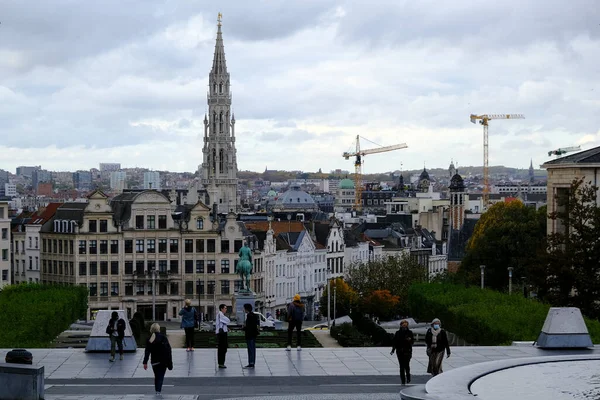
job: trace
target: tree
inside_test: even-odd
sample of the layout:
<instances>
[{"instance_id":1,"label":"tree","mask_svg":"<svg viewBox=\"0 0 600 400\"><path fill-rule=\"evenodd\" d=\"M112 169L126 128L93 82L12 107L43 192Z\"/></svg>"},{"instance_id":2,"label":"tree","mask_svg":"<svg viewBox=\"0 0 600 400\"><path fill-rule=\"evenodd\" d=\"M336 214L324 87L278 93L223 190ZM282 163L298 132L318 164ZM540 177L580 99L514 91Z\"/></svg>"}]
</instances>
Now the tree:
<instances>
[{"instance_id":1,"label":"tree","mask_svg":"<svg viewBox=\"0 0 600 400\"><path fill-rule=\"evenodd\" d=\"M362 306L365 312L383 319L388 319L394 316L397 312L398 305L401 297L392 295L389 290L376 290L368 296L364 298Z\"/></svg>"},{"instance_id":2,"label":"tree","mask_svg":"<svg viewBox=\"0 0 600 400\"><path fill-rule=\"evenodd\" d=\"M504 291L508 286L508 268L512 266L514 279L531 276L529 267L536 263L539 255L545 248L546 222L546 208L542 207L537 212L534 208L526 207L519 199L506 203L496 203L485 212L477 223L474 232L467 245L467 252L461 264L459 273L465 282L478 285L480 281L481 265L485 265L485 287Z\"/></svg>"},{"instance_id":3,"label":"tree","mask_svg":"<svg viewBox=\"0 0 600 400\"><path fill-rule=\"evenodd\" d=\"M572 306L579 307L585 315L594 318L600 317L600 308L598 304L598 300L600 293L600 208L597 202L597 195L598 187L589 183L585 184L583 179L575 179L570 186L569 190L557 195L557 211L550 213L549 216L557 230L547 236L547 256L540 258L534 280L538 289L538 295L556 306Z\"/></svg>"},{"instance_id":4,"label":"tree","mask_svg":"<svg viewBox=\"0 0 600 400\"><path fill-rule=\"evenodd\" d=\"M349 315L353 304L356 306L358 301L357 293L341 278L336 278L331 281L331 300L332 304L331 308L332 318L337 318L341 316ZM320 300L320 311L323 316L328 316L328 287L326 287ZM335 317L334 314L334 292L335 294Z\"/></svg>"},{"instance_id":5,"label":"tree","mask_svg":"<svg viewBox=\"0 0 600 400\"><path fill-rule=\"evenodd\" d=\"M367 296L376 291L383 290L387 290L392 296L398 296L398 302L397 307L399 311L407 311L407 299L408 289L412 283L419 282L423 282L427 280L427 270L415 260L411 258L409 254L403 254L399 256L390 256L372 261L365 264L361 263L351 265L347 271L349 285L358 293L360 297Z\"/></svg>"}]
</instances>

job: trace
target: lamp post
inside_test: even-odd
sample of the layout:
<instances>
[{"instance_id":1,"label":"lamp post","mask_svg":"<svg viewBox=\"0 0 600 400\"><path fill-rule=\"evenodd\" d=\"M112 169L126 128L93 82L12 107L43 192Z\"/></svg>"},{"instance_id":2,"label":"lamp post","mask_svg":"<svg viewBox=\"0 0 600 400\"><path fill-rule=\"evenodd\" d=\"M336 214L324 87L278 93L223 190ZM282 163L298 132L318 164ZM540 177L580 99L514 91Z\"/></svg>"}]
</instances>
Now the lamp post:
<instances>
[{"instance_id":1,"label":"lamp post","mask_svg":"<svg viewBox=\"0 0 600 400\"><path fill-rule=\"evenodd\" d=\"M272 312L271 305L272 301L270 298L267 302L267 303L269 310L269 315L272 316Z\"/></svg>"},{"instance_id":2,"label":"lamp post","mask_svg":"<svg viewBox=\"0 0 600 400\"><path fill-rule=\"evenodd\" d=\"M481 273L481 289L484 289L484 275L485 265L480 265Z\"/></svg>"},{"instance_id":3,"label":"lamp post","mask_svg":"<svg viewBox=\"0 0 600 400\"><path fill-rule=\"evenodd\" d=\"M336 286L338 285L334 286L334 311L333 315L334 319L334 324L335 326L336 310L336 291L337 287Z\"/></svg>"},{"instance_id":4,"label":"lamp post","mask_svg":"<svg viewBox=\"0 0 600 400\"><path fill-rule=\"evenodd\" d=\"M156 309L155 305L156 301L156 287L155 289L156 281L156 275L157 271L154 267L151 271L152 281L152 319L154 323L156 320Z\"/></svg>"},{"instance_id":5,"label":"lamp post","mask_svg":"<svg viewBox=\"0 0 600 400\"><path fill-rule=\"evenodd\" d=\"M513 269L515 268L511 267L508 267L509 285L509 296L512 292L512 285Z\"/></svg>"},{"instance_id":6,"label":"lamp post","mask_svg":"<svg viewBox=\"0 0 600 400\"><path fill-rule=\"evenodd\" d=\"M331 300L330 302L331 296L331 283L329 275L330 275L331 269L328 265L327 270L327 275L328 293L327 291L328 296L327 305L328 305L327 316L328 329L330 328L331 320L331 311L330 313L331 307Z\"/></svg>"}]
</instances>

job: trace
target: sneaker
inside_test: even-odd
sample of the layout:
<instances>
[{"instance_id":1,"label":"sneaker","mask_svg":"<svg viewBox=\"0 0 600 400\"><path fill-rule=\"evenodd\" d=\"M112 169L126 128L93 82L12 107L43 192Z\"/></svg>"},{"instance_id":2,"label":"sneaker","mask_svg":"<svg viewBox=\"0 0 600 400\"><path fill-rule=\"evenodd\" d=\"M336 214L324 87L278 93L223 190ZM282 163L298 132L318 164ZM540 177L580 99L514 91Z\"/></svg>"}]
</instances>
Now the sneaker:
<instances>
[{"instance_id":1,"label":"sneaker","mask_svg":"<svg viewBox=\"0 0 600 400\"><path fill-rule=\"evenodd\" d=\"M301 351L302 350L301 346L298 346L297 349L297 351Z\"/></svg>"},{"instance_id":2,"label":"sneaker","mask_svg":"<svg viewBox=\"0 0 600 400\"><path fill-rule=\"evenodd\" d=\"M115 358L114 357L110 357L109 360L110 362L114 362L115 360Z\"/></svg>"},{"instance_id":3,"label":"sneaker","mask_svg":"<svg viewBox=\"0 0 600 400\"><path fill-rule=\"evenodd\" d=\"M120 355L120 359L121 361L124 360L124 356L122 355Z\"/></svg>"},{"instance_id":4,"label":"sneaker","mask_svg":"<svg viewBox=\"0 0 600 400\"><path fill-rule=\"evenodd\" d=\"M250 369L254 368L254 364L249 364L243 367L245 369Z\"/></svg>"},{"instance_id":5,"label":"sneaker","mask_svg":"<svg viewBox=\"0 0 600 400\"><path fill-rule=\"evenodd\" d=\"M289 344L286 349L286 351L291 351L291 347Z\"/></svg>"},{"instance_id":6,"label":"sneaker","mask_svg":"<svg viewBox=\"0 0 600 400\"><path fill-rule=\"evenodd\" d=\"M218 368L222 369L226 369L227 367L224 365L219 365Z\"/></svg>"},{"instance_id":7,"label":"sneaker","mask_svg":"<svg viewBox=\"0 0 600 400\"><path fill-rule=\"evenodd\" d=\"M162 397L162 396L161 392L156 392L156 396L161 397Z\"/></svg>"},{"instance_id":8,"label":"sneaker","mask_svg":"<svg viewBox=\"0 0 600 400\"><path fill-rule=\"evenodd\" d=\"M409 374L406 378L408 384L409 383L411 382L411 378Z\"/></svg>"}]
</instances>

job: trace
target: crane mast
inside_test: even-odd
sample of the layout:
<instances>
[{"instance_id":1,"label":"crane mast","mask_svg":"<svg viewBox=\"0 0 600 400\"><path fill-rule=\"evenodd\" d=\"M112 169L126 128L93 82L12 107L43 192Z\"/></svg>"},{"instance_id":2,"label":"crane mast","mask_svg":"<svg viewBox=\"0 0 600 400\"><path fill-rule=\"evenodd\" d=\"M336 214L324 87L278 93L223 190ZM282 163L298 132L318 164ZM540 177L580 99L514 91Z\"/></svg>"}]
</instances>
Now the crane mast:
<instances>
[{"instance_id":1,"label":"crane mast","mask_svg":"<svg viewBox=\"0 0 600 400\"><path fill-rule=\"evenodd\" d=\"M360 136L356 135L356 143L355 152L345 152L341 155L347 160L351 157L355 157L354 165L355 169L354 183L355 185L355 194L354 209L361 212L362 208L362 156L386 152L405 148L409 147L405 143L388 146L383 146L378 148L363 150L360 147Z\"/></svg>"},{"instance_id":2,"label":"crane mast","mask_svg":"<svg viewBox=\"0 0 600 400\"><path fill-rule=\"evenodd\" d=\"M489 120L496 119L523 119L525 118L523 114L486 114L480 115L470 114L470 121L475 124L478 119L483 128L483 173L484 177L483 198L483 208L487 209L489 202L489 194L490 190L489 183L489 150L488 127Z\"/></svg>"}]
</instances>

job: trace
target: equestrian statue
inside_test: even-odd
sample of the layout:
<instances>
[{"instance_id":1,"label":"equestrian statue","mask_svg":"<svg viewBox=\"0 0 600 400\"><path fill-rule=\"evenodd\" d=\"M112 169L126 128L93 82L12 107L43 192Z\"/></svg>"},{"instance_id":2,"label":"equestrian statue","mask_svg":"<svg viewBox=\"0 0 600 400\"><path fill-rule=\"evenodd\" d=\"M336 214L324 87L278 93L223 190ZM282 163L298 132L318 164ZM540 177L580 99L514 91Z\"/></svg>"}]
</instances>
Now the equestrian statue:
<instances>
[{"instance_id":1,"label":"equestrian statue","mask_svg":"<svg viewBox=\"0 0 600 400\"><path fill-rule=\"evenodd\" d=\"M240 292L251 292L250 287L250 278L252 274L252 251L245 243L239 252L239 259L236 268L236 273L238 273L241 279L241 283Z\"/></svg>"}]
</instances>

